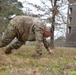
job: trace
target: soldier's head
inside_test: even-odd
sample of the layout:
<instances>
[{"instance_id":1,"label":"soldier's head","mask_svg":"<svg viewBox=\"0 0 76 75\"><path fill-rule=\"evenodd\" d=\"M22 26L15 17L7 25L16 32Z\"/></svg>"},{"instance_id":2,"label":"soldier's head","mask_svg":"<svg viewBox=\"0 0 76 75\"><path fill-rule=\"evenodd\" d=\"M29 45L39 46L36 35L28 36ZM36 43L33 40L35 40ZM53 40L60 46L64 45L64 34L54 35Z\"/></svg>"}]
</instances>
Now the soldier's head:
<instances>
[{"instance_id":1,"label":"soldier's head","mask_svg":"<svg viewBox=\"0 0 76 75\"><path fill-rule=\"evenodd\" d=\"M51 27L46 27L43 34L44 37L48 37L52 36L52 34L53 32Z\"/></svg>"}]
</instances>

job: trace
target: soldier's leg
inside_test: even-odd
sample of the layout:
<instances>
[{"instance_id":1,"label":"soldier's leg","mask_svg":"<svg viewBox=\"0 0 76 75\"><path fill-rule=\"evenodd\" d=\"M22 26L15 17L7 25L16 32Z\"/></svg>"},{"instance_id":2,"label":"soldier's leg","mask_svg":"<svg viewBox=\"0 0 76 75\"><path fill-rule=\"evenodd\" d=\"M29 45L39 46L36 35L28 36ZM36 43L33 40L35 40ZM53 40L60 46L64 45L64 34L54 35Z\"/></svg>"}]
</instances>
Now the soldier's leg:
<instances>
[{"instance_id":1,"label":"soldier's leg","mask_svg":"<svg viewBox=\"0 0 76 75\"><path fill-rule=\"evenodd\" d=\"M43 35L43 31L36 28L35 31L36 44L36 52L40 55L42 55L42 47Z\"/></svg>"},{"instance_id":2,"label":"soldier's leg","mask_svg":"<svg viewBox=\"0 0 76 75\"><path fill-rule=\"evenodd\" d=\"M36 54L35 52L32 56L33 58L37 58L38 59L42 57L42 52L41 41L36 40L36 44L35 42L36 48Z\"/></svg>"},{"instance_id":3,"label":"soldier's leg","mask_svg":"<svg viewBox=\"0 0 76 75\"><path fill-rule=\"evenodd\" d=\"M42 55L42 46L40 45L42 45L41 42L42 41L37 40L36 43L36 52L40 55Z\"/></svg>"},{"instance_id":4,"label":"soldier's leg","mask_svg":"<svg viewBox=\"0 0 76 75\"><path fill-rule=\"evenodd\" d=\"M11 53L13 49L17 49L21 47L24 43L24 42L17 39L16 39L11 42L13 43L10 43L7 47L5 51L5 54L10 54Z\"/></svg>"},{"instance_id":5,"label":"soldier's leg","mask_svg":"<svg viewBox=\"0 0 76 75\"><path fill-rule=\"evenodd\" d=\"M0 47L3 47L7 45L14 39L16 35L16 30L14 26L13 28L13 26L9 24L5 32L4 32L0 41Z\"/></svg>"}]
</instances>

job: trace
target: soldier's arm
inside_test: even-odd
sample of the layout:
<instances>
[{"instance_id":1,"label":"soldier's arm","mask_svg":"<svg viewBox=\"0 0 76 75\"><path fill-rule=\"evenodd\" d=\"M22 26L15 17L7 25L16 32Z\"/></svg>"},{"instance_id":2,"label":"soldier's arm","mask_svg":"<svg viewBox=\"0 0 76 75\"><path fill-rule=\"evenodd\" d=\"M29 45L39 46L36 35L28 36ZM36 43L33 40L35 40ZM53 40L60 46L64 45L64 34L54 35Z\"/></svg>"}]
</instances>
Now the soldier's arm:
<instances>
[{"instance_id":1,"label":"soldier's arm","mask_svg":"<svg viewBox=\"0 0 76 75\"><path fill-rule=\"evenodd\" d=\"M50 45L44 37L43 42L43 43L45 47L50 54L54 54L54 52L51 48Z\"/></svg>"},{"instance_id":2,"label":"soldier's arm","mask_svg":"<svg viewBox=\"0 0 76 75\"><path fill-rule=\"evenodd\" d=\"M43 43L48 52L51 48L50 47L50 45L47 41L46 38L43 38Z\"/></svg>"}]
</instances>

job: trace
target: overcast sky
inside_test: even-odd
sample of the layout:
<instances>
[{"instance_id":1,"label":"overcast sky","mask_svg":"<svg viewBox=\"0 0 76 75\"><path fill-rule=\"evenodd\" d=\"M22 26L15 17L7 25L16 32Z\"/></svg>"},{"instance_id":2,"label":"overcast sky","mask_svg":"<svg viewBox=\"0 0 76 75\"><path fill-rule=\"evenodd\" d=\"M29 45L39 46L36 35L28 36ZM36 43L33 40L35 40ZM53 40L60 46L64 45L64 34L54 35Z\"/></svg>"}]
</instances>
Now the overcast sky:
<instances>
[{"instance_id":1,"label":"overcast sky","mask_svg":"<svg viewBox=\"0 0 76 75\"><path fill-rule=\"evenodd\" d=\"M28 10L27 8L26 10L27 7L31 10L33 14L40 14L38 13L43 14L46 12L43 12L34 8L34 7L28 4L27 2L32 3L41 7L42 8L44 8L44 6L41 2L40 0L17 0L23 3L24 8L22 9L24 12ZM51 7L51 5L49 1L50 0L46 1L48 0L43 0L46 4L47 6ZM26 3L25 5L25 1L27 1ZM47 11L46 9L45 11Z\"/></svg>"},{"instance_id":2,"label":"overcast sky","mask_svg":"<svg viewBox=\"0 0 76 75\"><path fill-rule=\"evenodd\" d=\"M40 0L26 0L27 1L33 3L40 4L41 3ZM18 1L22 2L26 1L24 0L18 0Z\"/></svg>"}]
</instances>

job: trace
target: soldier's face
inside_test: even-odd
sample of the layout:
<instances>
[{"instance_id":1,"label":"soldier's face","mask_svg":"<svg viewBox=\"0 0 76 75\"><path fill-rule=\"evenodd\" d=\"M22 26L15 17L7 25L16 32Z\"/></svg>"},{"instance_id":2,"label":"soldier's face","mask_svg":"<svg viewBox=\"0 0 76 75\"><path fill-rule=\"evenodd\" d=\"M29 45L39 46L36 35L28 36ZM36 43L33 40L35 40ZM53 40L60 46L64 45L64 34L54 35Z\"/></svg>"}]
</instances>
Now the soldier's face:
<instances>
[{"instance_id":1,"label":"soldier's face","mask_svg":"<svg viewBox=\"0 0 76 75\"><path fill-rule=\"evenodd\" d=\"M52 33L50 31L46 31L46 29L43 34L44 37L48 37L52 36Z\"/></svg>"}]
</instances>

